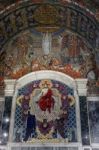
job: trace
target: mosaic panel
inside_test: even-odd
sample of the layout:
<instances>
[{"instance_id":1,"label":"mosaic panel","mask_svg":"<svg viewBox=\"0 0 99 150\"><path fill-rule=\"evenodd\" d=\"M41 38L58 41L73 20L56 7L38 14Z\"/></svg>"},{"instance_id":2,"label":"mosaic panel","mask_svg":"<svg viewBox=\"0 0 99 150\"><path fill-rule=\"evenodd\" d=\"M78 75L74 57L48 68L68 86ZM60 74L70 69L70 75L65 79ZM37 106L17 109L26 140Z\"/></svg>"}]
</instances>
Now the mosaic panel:
<instances>
[{"instance_id":1,"label":"mosaic panel","mask_svg":"<svg viewBox=\"0 0 99 150\"><path fill-rule=\"evenodd\" d=\"M15 121L14 126L14 137L13 141L16 142L26 142L33 143L37 139L38 141L42 141L57 142L62 140L66 142L77 142L76 122L75 101L73 90L67 86L57 81L51 80L40 80L38 81L34 81L31 83L20 89L19 88L18 95L16 101Z\"/></svg>"},{"instance_id":2,"label":"mosaic panel","mask_svg":"<svg viewBox=\"0 0 99 150\"><path fill-rule=\"evenodd\" d=\"M80 103L80 110L81 124L81 129L82 141L83 145L90 145L89 134L88 118L87 105L87 101L85 96L81 96L79 97Z\"/></svg>"},{"instance_id":3,"label":"mosaic panel","mask_svg":"<svg viewBox=\"0 0 99 150\"><path fill-rule=\"evenodd\" d=\"M88 103L89 117L90 130L91 138L91 142L94 143L99 143L99 102L97 101L89 101Z\"/></svg>"},{"instance_id":4,"label":"mosaic panel","mask_svg":"<svg viewBox=\"0 0 99 150\"><path fill-rule=\"evenodd\" d=\"M6 51L4 65L4 74L7 78L11 78L17 79L31 72L31 71L46 70L52 70L62 72L74 78L84 78L88 77L90 79L98 80L99 67L98 63L98 59L96 59L96 55L97 57L98 55L93 54L91 47L87 45L82 38L72 33L67 31L63 31L53 34L45 34L37 33L32 29L23 32L19 35L14 38L5 48Z\"/></svg>"}]
</instances>

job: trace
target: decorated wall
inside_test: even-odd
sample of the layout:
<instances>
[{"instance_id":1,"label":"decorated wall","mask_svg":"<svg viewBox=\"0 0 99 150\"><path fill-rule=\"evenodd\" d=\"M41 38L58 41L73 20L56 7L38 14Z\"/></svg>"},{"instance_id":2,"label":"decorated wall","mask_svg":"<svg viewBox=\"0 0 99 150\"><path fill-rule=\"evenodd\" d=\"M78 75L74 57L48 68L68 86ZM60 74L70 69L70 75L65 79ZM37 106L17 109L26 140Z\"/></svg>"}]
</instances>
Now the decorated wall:
<instances>
[{"instance_id":1,"label":"decorated wall","mask_svg":"<svg viewBox=\"0 0 99 150\"><path fill-rule=\"evenodd\" d=\"M99 132L98 128L99 120L99 70L99 2L96 0L29 0L22 1L18 0L17 1L11 0L8 1L4 0L0 2L0 78L0 148L3 150L28 150L41 150L41 147L31 147L37 142L45 143L49 142L58 144L59 147L49 145L50 150L83 150L99 150ZM26 80L22 80L22 84L26 82L30 79L29 76L33 73L36 78L33 80L22 86L17 90L17 82L26 76L27 76ZM70 87L71 81L76 85L74 89ZM41 71L38 76L36 71ZM73 94L77 91L77 97ZM49 79L49 75L54 78ZM65 79L65 83L60 81ZM59 75L63 73L61 77L55 74ZM42 147L46 150L48 147ZM59 146L62 142L62 147ZM12 108L12 115L11 112L11 106ZM37 79L39 75L40 79Z\"/></svg>"}]
</instances>

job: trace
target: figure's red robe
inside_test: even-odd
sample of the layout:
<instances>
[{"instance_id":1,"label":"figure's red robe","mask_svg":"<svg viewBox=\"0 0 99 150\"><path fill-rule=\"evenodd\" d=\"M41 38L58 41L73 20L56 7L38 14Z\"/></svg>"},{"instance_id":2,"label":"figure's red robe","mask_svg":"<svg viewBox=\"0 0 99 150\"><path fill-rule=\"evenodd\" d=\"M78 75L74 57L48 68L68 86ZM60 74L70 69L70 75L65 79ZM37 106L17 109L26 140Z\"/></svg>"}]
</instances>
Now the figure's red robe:
<instances>
[{"instance_id":1,"label":"figure's red robe","mask_svg":"<svg viewBox=\"0 0 99 150\"><path fill-rule=\"evenodd\" d=\"M54 108L54 98L52 96L53 94L51 89L48 89L47 93L43 96L41 97L38 103L39 106L42 111L44 111L48 110L49 113L51 113L51 108Z\"/></svg>"}]
</instances>

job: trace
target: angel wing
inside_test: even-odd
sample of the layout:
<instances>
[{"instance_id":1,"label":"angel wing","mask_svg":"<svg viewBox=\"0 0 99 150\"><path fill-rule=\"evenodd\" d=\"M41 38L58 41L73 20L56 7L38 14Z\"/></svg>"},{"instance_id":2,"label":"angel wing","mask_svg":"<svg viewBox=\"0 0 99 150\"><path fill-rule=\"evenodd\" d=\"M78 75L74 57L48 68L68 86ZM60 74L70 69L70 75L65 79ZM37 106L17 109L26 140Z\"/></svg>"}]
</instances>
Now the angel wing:
<instances>
[{"instance_id":1,"label":"angel wing","mask_svg":"<svg viewBox=\"0 0 99 150\"><path fill-rule=\"evenodd\" d=\"M38 102L41 95L42 94L40 89L38 88L39 89L35 89L32 93L30 97L30 102L29 103L30 109L30 113L33 114L38 110L37 107L38 107L37 102Z\"/></svg>"},{"instance_id":2,"label":"angel wing","mask_svg":"<svg viewBox=\"0 0 99 150\"><path fill-rule=\"evenodd\" d=\"M55 100L54 108L54 112L56 115L54 116L57 116L59 114L60 110L60 109L62 106L61 99L61 95L57 89L53 88L52 87L54 102Z\"/></svg>"}]
</instances>

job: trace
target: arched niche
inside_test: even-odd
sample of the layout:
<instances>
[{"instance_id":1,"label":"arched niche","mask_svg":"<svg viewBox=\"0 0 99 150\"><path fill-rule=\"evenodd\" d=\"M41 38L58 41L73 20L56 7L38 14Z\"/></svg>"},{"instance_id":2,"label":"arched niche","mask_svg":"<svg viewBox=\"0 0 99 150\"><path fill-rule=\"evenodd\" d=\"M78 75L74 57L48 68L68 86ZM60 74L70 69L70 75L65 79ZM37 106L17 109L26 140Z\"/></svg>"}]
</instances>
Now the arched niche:
<instances>
[{"instance_id":1,"label":"arched niche","mask_svg":"<svg viewBox=\"0 0 99 150\"><path fill-rule=\"evenodd\" d=\"M15 90L13 98L12 111L10 128L10 132L9 141L11 145L9 146L17 146L17 142L19 146L19 147L23 145L23 146L27 145L28 146L39 146L37 145L43 146L47 144L47 146L55 146L55 144L58 146L70 146L72 143L72 146L77 147L81 144L81 135L79 109L79 100L78 96L76 83L75 80L68 76L62 73L54 71L50 71L48 70L46 71L39 71L31 73L28 74L24 76L16 81ZM45 92L43 96L43 98L47 96L49 96L46 98L50 99L50 96L46 94L48 94L48 90L47 88L47 92L41 89L43 89L41 85L45 84L45 82L41 82L46 80L49 85L49 89L52 90L53 95L51 95L52 97L51 101L52 100L54 99L54 108L50 107L50 110L47 106L43 109L40 105L41 97L42 97L41 92L41 91ZM29 103L28 109L29 107L28 113L24 115L24 116L26 120L22 122L22 117L22 112L24 111L22 107L22 103L20 103L21 99L19 97L26 94L26 96L30 94ZM28 125L29 117L28 115L32 115L32 117L35 116L36 122L36 136L29 135L29 137L26 133L27 131L27 133L31 132L27 129ZM51 129L51 130L47 132L51 135L51 137L47 137L46 128L48 127L42 127L42 130L40 126L46 125L44 124L44 120L46 120ZM16 136L16 131L18 137L18 133L22 133L23 128L25 129L24 134L24 135L20 134L20 139L19 142ZM64 134L64 129L60 122L64 123L64 126L68 126L65 129L67 133ZM30 93L25 92L27 88L28 89L31 87L32 89ZM17 121L21 121L21 125L17 126ZM56 135L53 136L55 130L57 130L56 137L54 136ZM64 121L63 121L61 117L64 113ZM18 111L19 115L16 120L16 116ZM62 102L65 102L66 99L65 107ZM38 97L36 94L35 96L36 91L37 89ZM21 114L21 120L19 119L20 117L20 112ZM33 105L30 103L33 102ZM28 139L25 137L28 136ZM31 107L33 108L31 111ZM53 114L53 112L55 113L57 114ZM55 123L57 124L55 127ZM25 128L23 127L25 124ZM43 136L40 135L43 134ZM57 93L56 95L54 94ZM68 133L67 131L68 128ZM23 94L22 93L23 90Z\"/></svg>"}]
</instances>

